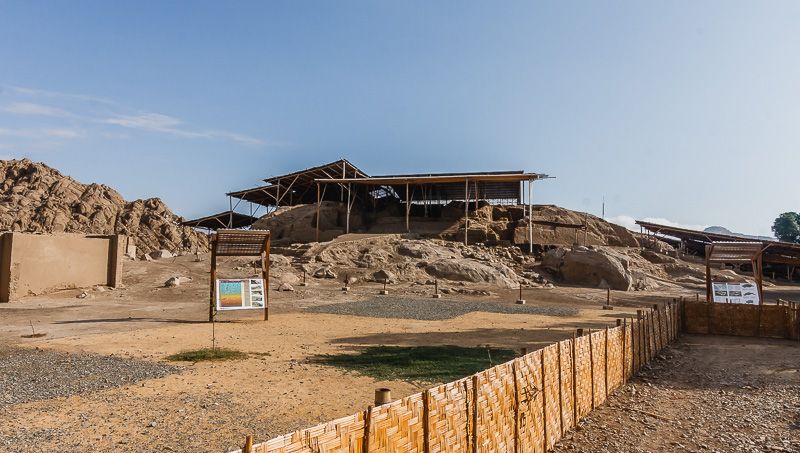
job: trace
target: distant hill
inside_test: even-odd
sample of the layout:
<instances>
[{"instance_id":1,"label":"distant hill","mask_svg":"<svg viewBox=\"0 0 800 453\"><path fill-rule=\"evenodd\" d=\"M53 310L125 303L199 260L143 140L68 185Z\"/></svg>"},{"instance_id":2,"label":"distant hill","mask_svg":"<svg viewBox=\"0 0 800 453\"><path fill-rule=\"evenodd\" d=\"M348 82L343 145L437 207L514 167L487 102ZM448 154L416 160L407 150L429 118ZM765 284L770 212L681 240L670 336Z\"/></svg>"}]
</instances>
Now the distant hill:
<instances>
[{"instance_id":1,"label":"distant hill","mask_svg":"<svg viewBox=\"0 0 800 453\"><path fill-rule=\"evenodd\" d=\"M83 184L42 163L37 163L25 159L0 161L0 231L55 233L124 234L134 238L139 255L161 249L166 249L172 252L207 250L207 237L188 227L182 226L179 219L159 198L153 198L128 202L112 188L99 184Z\"/></svg>"},{"instance_id":2,"label":"distant hill","mask_svg":"<svg viewBox=\"0 0 800 453\"><path fill-rule=\"evenodd\" d=\"M777 240L773 237L760 236L748 235L740 233L733 232L724 227L720 226L711 226L704 229L704 232L712 233L717 234L722 234L731 235L743 238L755 240L760 241L773 241Z\"/></svg>"}]
</instances>

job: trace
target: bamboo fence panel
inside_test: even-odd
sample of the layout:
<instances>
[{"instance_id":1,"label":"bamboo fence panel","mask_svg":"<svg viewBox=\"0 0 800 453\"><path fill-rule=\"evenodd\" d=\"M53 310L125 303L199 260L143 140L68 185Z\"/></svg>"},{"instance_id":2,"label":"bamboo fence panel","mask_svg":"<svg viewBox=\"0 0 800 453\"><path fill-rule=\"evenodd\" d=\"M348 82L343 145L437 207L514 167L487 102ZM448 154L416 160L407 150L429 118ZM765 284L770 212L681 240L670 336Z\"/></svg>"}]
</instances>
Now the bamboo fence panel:
<instances>
[{"instance_id":1,"label":"bamboo fence panel","mask_svg":"<svg viewBox=\"0 0 800 453\"><path fill-rule=\"evenodd\" d=\"M518 445L518 452L544 453L544 409L541 359L542 361L542 350L538 350L517 359L517 374L519 394L519 405L518 428L519 432Z\"/></svg>"},{"instance_id":2,"label":"bamboo fence panel","mask_svg":"<svg viewBox=\"0 0 800 453\"><path fill-rule=\"evenodd\" d=\"M592 398L592 375L589 338L588 336L576 337L575 359L576 365L576 392L578 415L578 419L582 418L590 413L593 407Z\"/></svg>"},{"instance_id":3,"label":"bamboo fence panel","mask_svg":"<svg viewBox=\"0 0 800 453\"><path fill-rule=\"evenodd\" d=\"M625 382L633 375L634 357L635 353L633 348L634 338L634 327L632 323L627 323L623 325L624 333L623 337L624 339L624 360L625 358L623 381Z\"/></svg>"},{"instance_id":4,"label":"bamboo fence panel","mask_svg":"<svg viewBox=\"0 0 800 453\"><path fill-rule=\"evenodd\" d=\"M593 379L594 385L593 389L594 407L600 406L606 400L605 385L605 331L598 331L591 334L592 352Z\"/></svg>"},{"instance_id":5,"label":"bamboo fence panel","mask_svg":"<svg viewBox=\"0 0 800 453\"><path fill-rule=\"evenodd\" d=\"M429 440L431 453L456 453L470 450L472 408L471 404L472 384L471 379L467 378L432 388L429 392L430 397L429 412L430 435Z\"/></svg>"},{"instance_id":6,"label":"bamboo fence panel","mask_svg":"<svg viewBox=\"0 0 800 453\"><path fill-rule=\"evenodd\" d=\"M683 311L673 302L657 313L648 309L640 320L560 342L460 380L441 385L388 404L282 436L254 446L251 451L256 453L387 452L433 452L437 453L474 452L543 452L553 447L568 429L606 400L607 393L620 387L653 356L677 337ZM797 317L797 311L778 307L780 312ZM711 312L703 310L707 322ZM791 325L793 318L782 325Z\"/></svg>"},{"instance_id":7,"label":"bamboo fence panel","mask_svg":"<svg viewBox=\"0 0 800 453\"><path fill-rule=\"evenodd\" d=\"M391 403L373 408L370 417L369 446L369 452L399 451L412 453L424 451L424 440L425 430L423 422L424 414L423 393L418 393Z\"/></svg>"},{"instance_id":8,"label":"bamboo fence panel","mask_svg":"<svg viewBox=\"0 0 800 453\"><path fill-rule=\"evenodd\" d=\"M622 341L623 327L616 327L608 331L608 354L607 358L608 364L608 379L609 393L623 384L623 353L622 349L623 345Z\"/></svg>"},{"instance_id":9,"label":"bamboo fence panel","mask_svg":"<svg viewBox=\"0 0 800 453\"><path fill-rule=\"evenodd\" d=\"M558 343L559 349L559 358L561 367L560 372L561 411L562 433L574 427L574 411L573 388L574 384L572 370L572 340L565 340Z\"/></svg>"},{"instance_id":10,"label":"bamboo fence panel","mask_svg":"<svg viewBox=\"0 0 800 453\"><path fill-rule=\"evenodd\" d=\"M282 436L253 447L253 453L299 453L338 452L363 453L363 447L365 420L364 412L360 412L355 414Z\"/></svg>"},{"instance_id":11,"label":"bamboo fence panel","mask_svg":"<svg viewBox=\"0 0 800 453\"><path fill-rule=\"evenodd\" d=\"M560 393L558 359L558 344L553 344L542 349L543 377L543 387L545 403L545 408L544 406L547 437L546 449L550 449L561 437L561 413L559 393Z\"/></svg>"},{"instance_id":12,"label":"bamboo fence panel","mask_svg":"<svg viewBox=\"0 0 800 453\"><path fill-rule=\"evenodd\" d=\"M477 452L514 452L515 427L514 423L515 403L514 375L511 362L507 362L484 371L477 374L478 378L478 386L476 406L477 410Z\"/></svg>"}]
</instances>

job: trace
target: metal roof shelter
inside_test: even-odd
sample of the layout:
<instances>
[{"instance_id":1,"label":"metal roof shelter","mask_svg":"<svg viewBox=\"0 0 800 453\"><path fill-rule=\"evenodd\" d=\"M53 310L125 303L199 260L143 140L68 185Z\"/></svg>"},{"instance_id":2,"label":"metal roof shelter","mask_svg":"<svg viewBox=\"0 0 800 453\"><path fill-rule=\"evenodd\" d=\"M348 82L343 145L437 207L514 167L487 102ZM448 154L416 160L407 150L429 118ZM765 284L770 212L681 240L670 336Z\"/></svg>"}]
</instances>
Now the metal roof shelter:
<instances>
[{"instance_id":1,"label":"metal roof shelter","mask_svg":"<svg viewBox=\"0 0 800 453\"><path fill-rule=\"evenodd\" d=\"M370 188L379 187L386 193L392 193L405 203L406 230L410 232L410 205L415 202L425 204L442 204L452 201L463 201L465 206L464 243L468 243L469 203L474 200L477 209L478 200L516 200L517 205L522 203L524 191L524 184L528 182L528 204L527 209L529 239L531 251L533 246L532 233L532 223L529 216L532 211L532 191L533 181L550 178L548 175L521 171L501 171L495 172L446 173L417 174L346 178L320 178L315 180L317 184L317 216L316 235L319 240L319 208L324 195L323 187L333 184L346 188L347 197L346 232L349 232L349 219L352 206L356 199L353 195L352 186L365 186Z\"/></svg>"},{"instance_id":2,"label":"metal roof shelter","mask_svg":"<svg viewBox=\"0 0 800 453\"><path fill-rule=\"evenodd\" d=\"M228 197L247 201L261 206L272 207L313 203L315 199L314 190L315 180L319 178L358 178L368 176L364 172L345 159L341 159L336 161L287 174L272 177L262 180L268 184L261 186L227 193ZM344 187L340 185L330 189L326 196L326 200L344 201ZM232 211L239 204L238 200L235 207L231 202Z\"/></svg>"},{"instance_id":3,"label":"metal roof shelter","mask_svg":"<svg viewBox=\"0 0 800 453\"><path fill-rule=\"evenodd\" d=\"M800 244L779 241L775 240L755 239L729 234L707 232L658 224L644 221L635 221L645 231L657 235L664 235L674 237L686 242L690 242L702 246L716 242L735 242L739 243L756 242L763 245L763 262L775 264L786 264L790 269L791 276L794 267L800 265Z\"/></svg>"},{"instance_id":4,"label":"metal roof shelter","mask_svg":"<svg viewBox=\"0 0 800 453\"><path fill-rule=\"evenodd\" d=\"M233 211L225 211L220 213L208 216L182 222L182 225L197 228L203 228L209 230L218 230L222 228L243 228L249 226L254 223L258 218Z\"/></svg>"}]
</instances>

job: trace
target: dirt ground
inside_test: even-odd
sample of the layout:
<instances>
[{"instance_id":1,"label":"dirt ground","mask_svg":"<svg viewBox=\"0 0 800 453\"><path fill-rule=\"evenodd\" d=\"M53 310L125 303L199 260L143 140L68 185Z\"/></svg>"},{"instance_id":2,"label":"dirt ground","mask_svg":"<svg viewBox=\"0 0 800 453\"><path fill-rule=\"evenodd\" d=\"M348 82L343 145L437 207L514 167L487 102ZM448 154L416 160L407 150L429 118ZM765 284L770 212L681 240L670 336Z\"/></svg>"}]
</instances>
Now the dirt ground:
<instances>
[{"instance_id":1,"label":"dirt ground","mask_svg":"<svg viewBox=\"0 0 800 453\"><path fill-rule=\"evenodd\" d=\"M451 345L533 349L571 335L576 328L598 328L613 324L616 318L635 313L636 307L648 306L682 294L693 297L698 288L668 294L648 292L612 293L614 311L600 309L607 296L605 290L568 287L528 289L524 296L530 306L575 308L574 315L506 314L477 311L446 320L394 319L305 312L304 308L333 303L375 299L381 284L355 284L348 293L341 292L341 282L309 278L309 287L295 286L295 292L271 292L270 320L264 323L259 312L222 313L213 327L216 345L251 353L245 361L180 363L180 370L159 378L139 380L81 392L66 392L62 395L0 406L0 449L11 451L227 451L239 447L246 434L253 434L257 441L364 409L372 400L375 387L389 387L396 399L432 385L428 383L385 382L310 362L317 355L356 350L363 345ZM93 354L161 364L169 354L212 345L212 324L206 322L208 310L208 261L195 262L192 256L153 262L125 262L124 289L87 291L88 297L78 300L79 289L0 305L0 361L3 348L25 347L74 354ZM442 300L490 302L513 305L517 291L492 289L494 296L445 296ZM430 298L431 287L399 283L389 288L393 296ZM177 288L164 288L162 283L175 274L194 278ZM39 368L30 385L47 387L47 378ZM685 359L683 363L702 362L704 367L725 366L725 360L703 361ZM250 275L246 268L222 274L231 278ZM27 339L20 337L33 331L47 334L43 338ZM775 289L794 294L793 287ZM692 354L702 354L703 349L691 349Z\"/></svg>"},{"instance_id":2,"label":"dirt ground","mask_svg":"<svg viewBox=\"0 0 800 453\"><path fill-rule=\"evenodd\" d=\"M576 431L567 435L554 452L621 452L705 451L718 452L800 452L800 345L795 341L713 336L683 336L676 345L664 351L652 365L609 398L608 402L583 420Z\"/></svg>"}]
</instances>

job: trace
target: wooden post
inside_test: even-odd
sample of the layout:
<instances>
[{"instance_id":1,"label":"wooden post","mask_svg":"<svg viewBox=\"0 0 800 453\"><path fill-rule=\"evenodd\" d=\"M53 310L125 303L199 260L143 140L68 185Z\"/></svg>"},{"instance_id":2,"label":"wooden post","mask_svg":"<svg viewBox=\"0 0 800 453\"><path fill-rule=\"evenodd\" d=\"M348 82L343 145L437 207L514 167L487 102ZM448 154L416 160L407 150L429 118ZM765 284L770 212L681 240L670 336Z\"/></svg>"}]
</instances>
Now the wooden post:
<instances>
[{"instance_id":1,"label":"wooden post","mask_svg":"<svg viewBox=\"0 0 800 453\"><path fill-rule=\"evenodd\" d=\"M610 328L606 327L605 332L605 341L604 339L605 347L605 352L604 356L605 366L605 396L607 401L609 391L609 381L608 374L609 370L608 363L608 354L609 346L608 348L609 334L609 329Z\"/></svg>"},{"instance_id":2,"label":"wooden post","mask_svg":"<svg viewBox=\"0 0 800 453\"><path fill-rule=\"evenodd\" d=\"M347 185L347 195L346 218L346 233L349 233L350 225L351 202L351 185L349 182Z\"/></svg>"},{"instance_id":3,"label":"wooden post","mask_svg":"<svg viewBox=\"0 0 800 453\"><path fill-rule=\"evenodd\" d=\"M512 362L512 367L514 390L514 453L519 453L519 445L520 433L519 420L520 408L519 385L517 373L517 359Z\"/></svg>"},{"instance_id":4,"label":"wooden post","mask_svg":"<svg viewBox=\"0 0 800 453\"><path fill-rule=\"evenodd\" d=\"M410 233L410 218L409 220L410 212L410 188L409 183L406 183L406 211L405 215L406 227L406 231Z\"/></svg>"},{"instance_id":5,"label":"wooden post","mask_svg":"<svg viewBox=\"0 0 800 453\"><path fill-rule=\"evenodd\" d=\"M270 282L269 278L270 260L270 255L271 233L266 238L264 247L264 251L262 254L262 277L264 280L264 321L269 320L269 294Z\"/></svg>"},{"instance_id":6,"label":"wooden post","mask_svg":"<svg viewBox=\"0 0 800 453\"><path fill-rule=\"evenodd\" d=\"M465 221L464 223L465 229L464 244L468 246L468 225L469 219L468 221L469 201L469 181L465 179L465 218L464 216Z\"/></svg>"},{"instance_id":7,"label":"wooden post","mask_svg":"<svg viewBox=\"0 0 800 453\"><path fill-rule=\"evenodd\" d=\"M641 369L643 361L643 349L644 345L643 332L643 315L641 309L637 309L637 329L636 342L638 347L635 347L636 351L636 371Z\"/></svg>"},{"instance_id":8,"label":"wooden post","mask_svg":"<svg viewBox=\"0 0 800 453\"><path fill-rule=\"evenodd\" d=\"M562 368L562 362L561 358L562 352L562 342L557 342L558 348L557 364L558 368L558 379L559 401L559 421L561 437L563 437L566 431L565 426L563 414L563 391Z\"/></svg>"},{"instance_id":9,"label":"wooden post","mask_svg":"<svg viewBox=\"0 0 800 453\"><path fill-rule=\"evenodd\" d=\"M621 385L625 385L627 381L628 376L627 357L627 338L628 340L627 331L627 318L624 318L622 326L622 381Z\"/></svg>"},{"instance_id":10,"label":"wooden post","mask_svg":"<svg viewBox=\"0 0 800 453\"><path fill-rule=\"evenodd\" d=\"M663 345L661 327L660 318L661 320L660 312L658 304L653 304L654 316L654 324L656 328L657 332L654 332L655 336L655 346L657 351L663 350Z\"/></svg>"},{"instance_id":11,"label":"wooden post","mask_svg":"<svg viewBox=\"0 0 800 453\"><path fill-rule=\"evenodd\" d=\"M210 291L209 312L209 316L208 321L213 322L215 306L216 290L216 269L217 265L216 248L216 235L212 237L211 246L211 259L210 282Z\"/></svg>"},{"instance_id":12,"label":"wooden post","mask_svg":"<svg viewBox=\"0 0 800 453\"><path fill-rule=\"evenodd\" d=\"M373 406L368 406L365 413L364 433L363 442L363 452L368 453L370 449L370 442L371 420L371 415Z\"/></svg>"},{"instance_id":13,"label":"wooden post","mask_svg":"<svg viewBox=\"0 0 800 453\"><path fill-rule=\"evenodd\" d=\"M479 378L477 374L472 376L473 389L473 393L472 430L472 453L478 453L478 392Z\"/></svg>"},{"instance_id":14,"label":"wooden post","mask_svg":"<svg viewBox=\"0 0 800 453\"><path fill-rule=\"evenodd\" d=\"M252 435L247 434L246 437L245 442L242 448L242 453L252 453L253 442L253 438Z\"/></svg>"},{"instance_id":15,"label":"wooden post","mask_svg":"<svg viewBox=\"0 0 800 453\"><path fill-rule=\"evenodd\" d=\"M573 411L573 427L577 427L578 418L577 385L576 357L576 348L577 338L575 334L573 333L572 343L571 347L572 363L572 389Z\"/></svg>"},{"instance_id":16,"label":"wooden post","mask_svg":"<svg viewBox=\"0 0 800 453\"><path fill-rule=\"evenodd\" d=\"M543 445L542 452L547 451L548 439L548 427L547 404L545 378L545 371L544 354L541 350L540 359L540 363L542 383L542 390L541 390L543 405Z\"/></svg>"},{"instance_id":17,"label":"wooden post","mask_svg":"<svg viewBox=\"0 0 800 453\"><path fill-rule=\"evenodd\" d=\"M430 389L423 390L423 453L430 453Z\"/></svg>"},{"instance_id":18,"label":"wooden post","mask_svg":"<svg viewBox=\"0 0 800 453\"><path fill-rule=\"evenodd\" d=\"M320 183L317 183L317 195L316 216L315 239L316 242L319 242L320 236L320 230L319 232L320 226Z\"/></svg>"},{"instance_id":19,"label":"wooden post","mask_svg":"<svg viewBox=\"0 0 800 453\"><path fill-rule=\"evenodd\" d=\"M589 330L588 336L589 338L590 360L591 382L591 407L593 411L595 408L595 396L594 361L594 355L593 350L592 333L590 328Z\"/></svg>"},{"instance_id":20,"label":"wooden post","mask_svg":"<svg viewBox=\"0 0 800 453\"><path fill-rule=\"evenodd\" d=\"M529 223L528 221L529 227L529 253L533 254L533 235L532 212L532 199L533 193L532 195L533 178L528 183L528 200L529 208L528 206L529 219Z\"/></svg>"}]
</instances>

